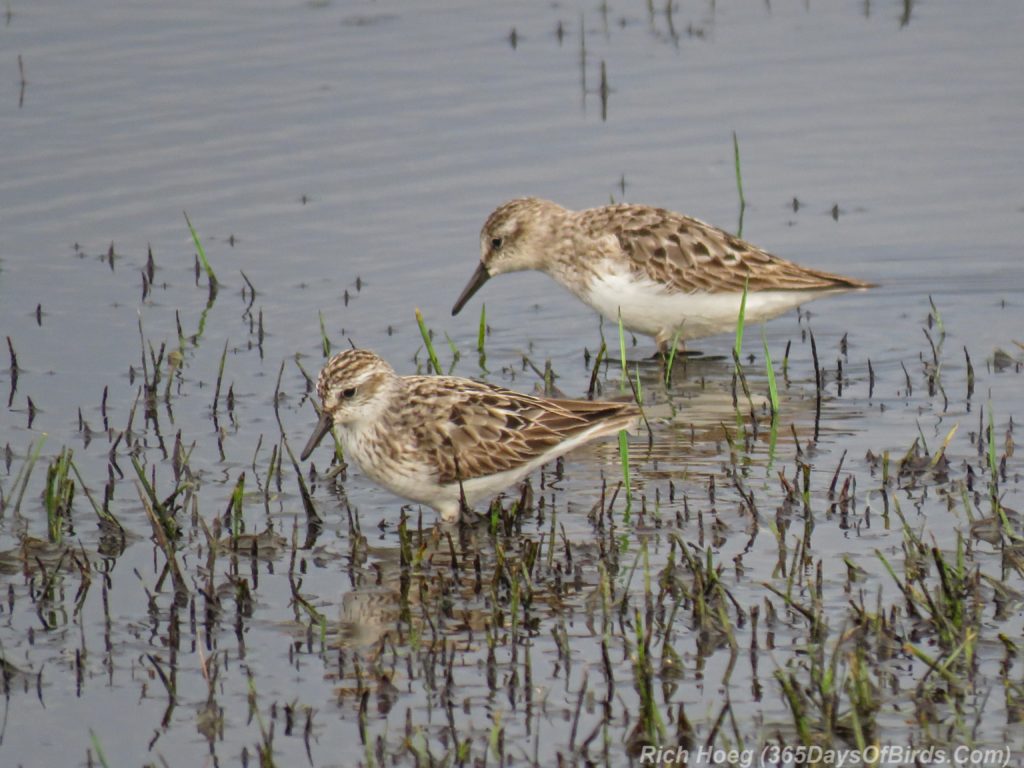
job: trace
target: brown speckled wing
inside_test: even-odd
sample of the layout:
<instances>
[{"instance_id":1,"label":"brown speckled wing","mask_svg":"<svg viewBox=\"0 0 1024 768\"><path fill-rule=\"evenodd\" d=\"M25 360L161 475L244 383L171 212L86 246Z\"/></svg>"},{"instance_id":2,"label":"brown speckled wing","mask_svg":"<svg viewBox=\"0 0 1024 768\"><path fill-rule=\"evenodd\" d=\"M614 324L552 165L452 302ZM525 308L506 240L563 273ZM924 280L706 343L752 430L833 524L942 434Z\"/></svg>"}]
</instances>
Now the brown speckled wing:
<instances>
[{"instance_id":1,"label":"brown speckled wing","mask_svg":"<svg viewBox=\"0 0 1024 768\"><path fill-rule=\"evenodd\" d=\"M417 414L415 408L404 408L402 418L407 419L420 451L432 456L441 483L447 484L514 469L548 452L567 440L598 423L607 422L607 434L629 426L639 413L634 404L563 400L546 400L482 383L460 380L455 388L448 382L447 377L416 377L407 383L419 390L417 400L436 404L447 403L448 413Z\"/></svg>"},{"instance_id":2,"label":"brown speckled wing","mask_svg":"<svg viewBox=\"0 0 1024 768\"><path fill-rule=\"evenodd\" d=\"M870 287L868 283L825 272L803 267L771 254L719 229L693 218L662 209L643 206L618 205L581 212L581 225L594 233L613 234L618 240L623 253L629 257L637 273L661 283L678 292L741 292L747 279L750 291L784 290L819 290Z\"/></svg>"}]
</instances>

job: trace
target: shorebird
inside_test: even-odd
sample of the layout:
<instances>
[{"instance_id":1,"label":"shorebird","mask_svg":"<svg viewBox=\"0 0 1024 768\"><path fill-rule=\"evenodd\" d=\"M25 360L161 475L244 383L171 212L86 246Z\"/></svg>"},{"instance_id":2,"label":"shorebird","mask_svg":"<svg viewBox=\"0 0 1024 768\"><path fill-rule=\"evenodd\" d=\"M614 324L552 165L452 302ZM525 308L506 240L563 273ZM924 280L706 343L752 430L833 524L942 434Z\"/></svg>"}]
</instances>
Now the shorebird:
<instances>
[{"instance_id":1,"label":"shorebird","mask_svg":"<svg viewBox=\"0 0 1024 768\"><path fill-rule=\"evenodd\" d=\"M801 266L776 256L700 220L660 208L625 203L573 212L551 201L523 197L503 204L490 215L480 232L481 254L479 265L452 308L454 316L490 277L509 272L531 270L543 271L605 317L634 332L654 337L661 352L666 352L670 346L735 328L745 285L747 291L746 322L768 320L806 302L826 295L872 287L871 283Z\"/></svg>"},{"instance_id":2,"label":"shorebird","mask_svg":"<svg viewBox=\"0 0 1024 768\"><path fill-rule=\"evenodd\" d=\"M356 348L334 355L320 373L316 390L322 405L320 420L302 452L305 461L328 432L336 428L346 459L354 460L368 477L398 495L434 508L445 522L454 522L477 501L492 496L519 481L536 468L592 440L634 426L641 414L634 403L543 398L464 378L445 376L399 376L379 355Z\"/></svg>"}]
</instances>

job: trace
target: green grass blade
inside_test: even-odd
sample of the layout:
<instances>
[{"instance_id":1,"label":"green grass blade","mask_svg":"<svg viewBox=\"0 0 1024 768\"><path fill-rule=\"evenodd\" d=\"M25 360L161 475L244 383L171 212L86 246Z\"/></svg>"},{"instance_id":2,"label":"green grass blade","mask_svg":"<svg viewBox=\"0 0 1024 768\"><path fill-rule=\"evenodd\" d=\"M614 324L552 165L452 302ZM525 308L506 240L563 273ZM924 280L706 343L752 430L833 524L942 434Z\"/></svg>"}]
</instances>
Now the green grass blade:
<instances>
[{"instance_id":1,"label":"green grass blade","mask_svg":"<svg viewBox=\"0 0 1024 768\"><path fill-rule=\"evenodd\" d=\"M452 361L449 368L448 375L452 374L460 359L461 355L455 342L445 333L444 335L450 351L452 355Z\"/></svg>"},{"instance_id":2,"label":"green grass blade","mask_svg":"<svg viewBox=\"0 0 1024 768\"><path fill-rule=\"evenodd\" d=\"M776 411L772 416L770 427L768 456L766 468L766 473L770 475L774 460L777 446L778 428L778 414Z\"/></svg>"},{"instance_id":3,"label":"green grass blade","mask_svg":"<svg viewBox=\"0 0 1024 768\"><path fill-rule=\"evenodd\" d=\"M416 307L415 315L419 329L427 351L430 362L436 374L441 375L442 370L430 337L430 333L425 324L424 319L420 310Z\"/></svg>"},{"instance_id":4,"label":"green grass blade","mask_svg":"<svg viewBox=\"0 0 1024 768\"><path fill-rule=\"evenodd\" d=\"M678 349L678 343L682 332L681 328L676 330L673 336L672 343L668 358L666 365L665 383L669 386L671 379L671 374L673 369L674 363Z\"/></svg>"},{"instance_id":5,"label":"green grass blade","mask_svg":"<svg viewBox=\"0 0 1024 768\"><path fill-rule=\"evenodd\" d=\"M194 242L201 263L207 275L211 287L215 287L220 284L208 260L198 235L189 218L187 212L183 212Z\"/></svg>"},{"instance_id":6,"label":"green grass blade","mask_svg":"<svg viewBox=\"0 0 1024 768\"><path fill-rule=\"evenodd\" d=\"M745 317L745 311L748 293L749 279L745 279L742 297L738 315L735 339L735 355L738 361L741 356L744 331Z\"/></svg>"},{"instance_id":7,"label":"green grass blade","mask_svg":"<svg viewBox=\"0 0 1024 768\"><path fill-rule=\"evenodd\" d=\"M245 472L241 472L232 493L230 503L229 501L230 517L231 537L233 542L237 542L238 538L244 531L243 510L243 506L245 479Z\"/></svg>"},{"instance_id":8,"label":"green grass blade","mask_svg":"<svg viewBox=\"0 0 1024 768\"><path fill-rule=\"evenodd\" d=\"M929 295L929 302L932 312L932 314L941 337L945 337L945 332L942 317L931 295Z\"/></svg>"},{"instance_id":9,"label":"green grass blade","mask_svg":"<svg viewBox=\"0 0 1024 768\"><path fill-rule=\"evenodd\" d=\"M742 237L743 221L743 217L745 210L745 199L742 180L740 158L740 153L737 134L733 131L734 162L736 179L740 205L739 224L737 232L737 237Z\"/></svg>"},{"instance_id":10,"label":"green grass blade","mask_svg":"<svg viewBox=\"0 0 1024 768\"><path fill-rule=\"evenodd\" d=\"M993 487L995 487L998 477L998 470L997 466L993 409L991 401L988 402L988 430L989 434L988 447L988 461L991 474Z\"/></svg>"},{"instance_id":11,"label":"green grass blade","mask_svg":"<svg viewBox=\"0 0 1024 768\"><path fill-rule=\"evenodd\" d=\"M326 333L324 320L322 311L318 311L319 321L321 336L321 344L323 357L327 359L330 355L331 349L331 343Z\"/></svg>"},{"instance_id":12,"label":"green grass blade","mask_svg":"<svg viewBox=\"0 0 1024 768\"><path fill-rule=\"evenodd\" d=\"M483 354L485 350L486 324L486 306L484 303L481 308L480 320L479 324L477 344L477 349L478 353Z\"/></svg>"},{"instance_id":13,"label":"green grass blade","mask_svg":"<svg viewBox=\"0 0 1024 768\"><path fill-rule=\"evenodd\" d=\"M764 325L762 323L761 332L769 391L771 407L771 413L773 417L778 414L779 408L779 399L776 378L771 357L767 343Z\"/></svg>"},{"instance_id":14,"label":"green grass blade","mask_svg":"<svg viewBox=\"0 0 1024 768\"><path fill-rule=\"evenodd\" d=\"M96 753L96 756L100 764L104 768L110 768L98 736L92 729L89 729L90 739L91 744Z\"/></svg>"}]
</instances>

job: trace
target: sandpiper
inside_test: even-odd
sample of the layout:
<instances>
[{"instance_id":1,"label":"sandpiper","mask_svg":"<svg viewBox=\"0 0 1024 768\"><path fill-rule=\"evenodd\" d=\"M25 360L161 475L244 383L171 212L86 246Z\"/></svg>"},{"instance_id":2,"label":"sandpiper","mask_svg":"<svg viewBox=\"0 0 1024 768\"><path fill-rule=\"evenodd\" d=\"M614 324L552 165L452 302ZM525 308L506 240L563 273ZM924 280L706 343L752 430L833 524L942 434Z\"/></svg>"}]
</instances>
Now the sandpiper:
<instances>
[{"instance_id":1,"label":"sandpiper","mask_svg":"<svg viewBox=\"0 0 1024 768\"><path fill-rule=\"evenodd\" d=\"M369 350L352 349L334 355L320 373L316 389L322 405L321 418L300 456L305 461L327 433L336 428L346 458L354 460L368 477L398 495L434 508L445 522L454 522L476 502L517 483L533 470L591 440L635 426L640 412L634 403L539 398L474 380L448 376L399 376L387 362Z\"/></svg>"},{"instance_id":2,"label":"sandpiper","mask_svg":"<svg viewBox=\"0 0 1024 768\"><path fill-rule=\"evenodd\" d=\"M659 208L624 203L574 212L548 200L524 198L506 202L492 213L481 230L481 262L451 310L455 315L489 278L502 273L533 269L546 273L602 315L616 323L620 314L625 329L654 337L662 353L677 339L677 344L735 328L743 291L747 285L746 322L767 320L801 304L829 294L872 287L870 283L797 265L763 250L700 220Z\"/></svg>"}]
</instances>

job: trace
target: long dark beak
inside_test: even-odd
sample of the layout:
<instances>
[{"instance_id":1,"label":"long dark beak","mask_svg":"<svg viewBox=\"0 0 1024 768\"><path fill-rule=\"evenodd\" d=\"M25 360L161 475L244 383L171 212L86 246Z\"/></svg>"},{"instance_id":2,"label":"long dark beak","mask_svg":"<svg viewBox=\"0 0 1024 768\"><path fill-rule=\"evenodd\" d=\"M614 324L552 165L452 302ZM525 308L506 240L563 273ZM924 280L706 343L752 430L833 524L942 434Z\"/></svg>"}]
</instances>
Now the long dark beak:
<instances>
[{"instance_id":1,"label":"long dark beak","mask_svg":"<svg viewBox=\"0 0 1024 768\"><path fill-rule=\"evenodd\" d=\"M330 432L333 426L333 420L330 414L326 410L321 413L320 418L312 434L306 444L300 456L301 460L305 461L312 453L325 436Z\"/></svg>"},{"instance_id":2,"label":"long dark beak","mask_svg":"<svg viewBox=\"0 0 1024 768\"><path fill-rule=\"evenodd\" d=\"M490 274L482 262L481 262L458 298L452 309L452 316L457 315L462 308L468 301L490 277Z\"/></svg>"}]
</instances>

